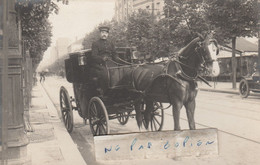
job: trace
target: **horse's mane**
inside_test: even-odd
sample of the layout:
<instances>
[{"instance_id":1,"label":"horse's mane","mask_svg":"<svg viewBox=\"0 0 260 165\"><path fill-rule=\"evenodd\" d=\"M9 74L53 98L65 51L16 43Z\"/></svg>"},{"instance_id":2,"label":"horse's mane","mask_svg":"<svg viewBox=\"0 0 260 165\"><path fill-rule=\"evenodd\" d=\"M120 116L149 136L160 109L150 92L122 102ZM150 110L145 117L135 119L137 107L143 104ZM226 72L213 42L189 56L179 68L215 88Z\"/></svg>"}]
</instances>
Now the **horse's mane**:
<instances>
[{"instance_id":1,"label":"horse's mane","mask_svg":"<svg viewBox=\"0 0 260 165\"><path fill-rule=\"evenodd\" d=\"M194 44L198 42L200 39L198 36L197 38L193 39L188 45L184 47L180 50L179 49L178 56L181 56L185 54L190 51L190 50Z\"/></svg>"}]
</instances>

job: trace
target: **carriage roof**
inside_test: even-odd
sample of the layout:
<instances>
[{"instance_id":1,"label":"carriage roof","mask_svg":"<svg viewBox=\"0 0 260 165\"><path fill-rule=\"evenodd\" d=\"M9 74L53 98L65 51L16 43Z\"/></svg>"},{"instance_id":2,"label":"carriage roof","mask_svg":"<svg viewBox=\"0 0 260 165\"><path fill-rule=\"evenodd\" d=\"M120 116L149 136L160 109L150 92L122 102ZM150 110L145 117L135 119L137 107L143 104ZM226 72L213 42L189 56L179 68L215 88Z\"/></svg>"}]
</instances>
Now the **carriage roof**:
<instances>
[{"instance_id":1,"label":"carriage roof","mask_svg":"<svg viewBox=\"0 0 260 165\"><path fill-rule=\"evenodd\" d=\"M120 58L121 58L127 61L130 60L131 60L132 50L132 48L130 47L116 47L116 51ZM83 50L77 51L69 53L69 57L71 58L81 56L85 56L83 55L87 56L91 55L91 49L85 49Z\"/></svg>"},{"instance_id":2,"label":"carriage roof","mask_svg":"<svg viewBox=\"0 0 260 165\"><path fill-rule=\"evenodd\" d=\"M69 57L72 57L80 55L87 55L91 53L91 49L87 49L83 50L77 51L70 53L69 52Z\"/></svg>"}]
</instances>

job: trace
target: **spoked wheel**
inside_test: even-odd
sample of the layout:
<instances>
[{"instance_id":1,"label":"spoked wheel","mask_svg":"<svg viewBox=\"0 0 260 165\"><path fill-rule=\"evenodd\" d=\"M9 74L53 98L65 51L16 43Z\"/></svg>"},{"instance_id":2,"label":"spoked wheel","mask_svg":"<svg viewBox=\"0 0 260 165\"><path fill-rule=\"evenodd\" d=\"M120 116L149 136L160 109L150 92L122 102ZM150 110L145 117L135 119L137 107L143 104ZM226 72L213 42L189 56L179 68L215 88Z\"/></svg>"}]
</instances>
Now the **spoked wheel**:
<instances>
[{"instance_id":1,"label":"spoked wheel","mask_svg":"<svg viewBox=\"0 0 260 165\"><path fill-rule=\"evenodd\" d=\"M71 133L73 129L73 116L72 107L70 101L69 95L67 90L62 86L60 89L60 107L63 121L68 132Z\"/></svg>"},{"instance_id":2,"label":"spoked wheel","mask_svg":"<svg viewBox=\"0 0 260 165\"><path fill-rule=\"evenodd\" d=\"M117 113L117 118L119 122L121 125L125 125L128 121L129 119L129 115L132 113L128 112L123 112L121 113Z\"/></svg>"},{"instance_id":3,"label":"spoked wheel","mask_svg":"<svg viewBox=\"0 0 260 165\"><path fill-rule=\"evenodd\" d=\"M243 79L240 81L239 88L240 96L243 98L247 98L250 92L249 87L247 80Z\"/></svg>"},{"instance_id":4,"label":"spoked wheel","mask_svg":"<svg viewBox=\"0 0 260 165\"><path fill-rule=\"evenodd\" d=\"M150 127L151 131L161 131L164 123L164 112L163 108L162 103L158 102L153 102L153 109L151 113L151 120L148 127ZM143 123L145 126L146 128L146 123L144 119L143 118ZM145 107L143 104L143 111Z\"/></svg>"},{"instance_id":5,"label":"spoked wheel","mask_svg":"<svg viewBox=\"0 0 260 165\"><path fill-rule=\"evenodd\" d=\"M100 98L96 97L93 97L90 101L89 103L88 112L90 127L93 135L96 136L101 135L105 135L110 133L109 125L108 124L108 120L109 120L107 111L105 106L103 102Z\"/></svg>"}]
</instances>

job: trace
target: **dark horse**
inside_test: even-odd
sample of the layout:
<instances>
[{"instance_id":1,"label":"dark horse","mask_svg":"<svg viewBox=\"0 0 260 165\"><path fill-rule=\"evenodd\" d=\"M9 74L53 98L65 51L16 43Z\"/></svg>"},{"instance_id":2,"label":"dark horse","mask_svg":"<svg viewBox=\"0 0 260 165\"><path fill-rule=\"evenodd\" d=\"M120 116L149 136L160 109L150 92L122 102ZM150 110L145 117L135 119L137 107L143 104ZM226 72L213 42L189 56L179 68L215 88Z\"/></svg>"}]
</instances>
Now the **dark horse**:
<instances>
[{"instance_id":1,"label":"dark horse","mask_svg":"<svg viewBox=\"0 0 260 165\"><path fill-rule=\"evenodd\" d=\"M133 72L133 80L135 88L140 91L143 91L146 108L144 113L145 125L147 130L149 126L149 122L151 122L151 113L153 109L153 103L157 102L166 103L170 103L172 107L174 122L174 130L180 130L180 126L179 122L180 116L180 111L183 106L185 106L189 124L189 129L196 129L195 126L194 116L195 108L195 100L197 93L197 79L204 79L198 75L199 70L203 69L207 70L208 75L215 76L219 75L219 67L216 56L218 53L218 46L216 40L205 39L201 37L197 37L190 42L187 46L180 50L176 56L171 58L164 64L148 64L142 65L136 68ZM136 114L136 118L139 128L142 124L142 119L143 119L140 106L141 102L135 103Z\"/></svg>"}]
</instances>

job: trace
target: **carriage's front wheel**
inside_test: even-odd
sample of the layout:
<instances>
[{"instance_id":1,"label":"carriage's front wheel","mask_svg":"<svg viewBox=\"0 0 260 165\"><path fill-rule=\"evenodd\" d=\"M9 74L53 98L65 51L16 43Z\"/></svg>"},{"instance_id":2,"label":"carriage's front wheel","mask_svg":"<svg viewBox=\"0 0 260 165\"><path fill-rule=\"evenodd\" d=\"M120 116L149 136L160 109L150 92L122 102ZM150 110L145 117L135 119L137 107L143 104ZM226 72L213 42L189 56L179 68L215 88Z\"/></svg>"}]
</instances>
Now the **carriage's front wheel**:
<instances>
[{"instance_id":1,"label":"carriage's front wheel","mask_svg":"<svg viewBox=\"0 0 260 165\"><path fill-rule=\"evenodd\" d=\"M164 110L162 104L163 103L157 102L153 102L153 110L151 112L151 120L148 127L147 125L146 127L146 123L144 119L143 118L143 123L147 129L148 128L150 127L151 131L161 131L163 127L164 121ZM143 111L145 111L145 108L144 103L142 107Z\"/></svg>"},{"instance_id":2,"label":"carriage's front wheel","mask_svg":"<svg viewBox=\"0 0 260 165\"><path fill-rule=\"evenodd\" d=\"M247 98L250 92L249 87L247 80L243 79L240 81L239 88L239 92L242 98Z\"/></svg>"},{"instance_id":3,"label":"carriage's front wheel","mask_svg":"<svg viewBox=\"0 0 260 165\"><path fill-rule=\"evenodd\" d=\"M101 99L97 97L94 97L90 100L88 110L88 114L90 126L91 131L94 136L103 135L109 134L110 132L108 121L109 120L107 111L105 106L102 100Z\"/></svg>"},{"instance_id":4,"label":"carriage's front wheel","mask_svg":"<svg viewBox=\"0 0 260 165\"><path fill-rule=\"evenodd\" d=\"M68 92L65 88L65 87L62 86L60 89L60 106L62 118L65 126L68 132L71 133L73 129L73 113L71 104Z\"/></svg>"}]
</instances>

